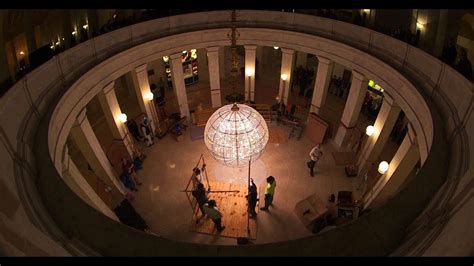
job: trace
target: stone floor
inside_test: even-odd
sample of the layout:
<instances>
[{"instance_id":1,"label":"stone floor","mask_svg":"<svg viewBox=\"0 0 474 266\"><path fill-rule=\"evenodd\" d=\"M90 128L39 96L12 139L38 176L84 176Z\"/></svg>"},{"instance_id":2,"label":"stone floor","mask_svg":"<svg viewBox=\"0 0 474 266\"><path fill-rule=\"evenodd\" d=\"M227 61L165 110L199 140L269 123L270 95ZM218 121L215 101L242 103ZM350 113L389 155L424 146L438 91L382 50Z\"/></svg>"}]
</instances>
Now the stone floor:
<instances>
[{"instance_id":1,"label":"stone floor","mask_svg":"<svg viewBox=\"0 0 474 266\"><path fill-rule=\"evenodd\" d=\"M203 154L207 165L209 180L233 182L246 184L247 168L231 169L232 175L212 158L206 148L203 140L191 141L189 130L179 143L170 135L158 141L150 148L144 148L148 156L144 163L144 169L138 173L143 183L139 190L133 203L137 210L149 224L151 231L166 238L183 241L213 244L236 244L235 239L200 234L189 231L192 215L192 211L183 191L201 154ZM324 155L316 167L315 177L310 176L306 163L309 151L314 144L306 137L302 137L300 141L291 139L283 143L269 143L263 155L252 167L252 177L259 188L265 185L265 179L268 175L272 175L276 178L277 186L273 205L268 212L260 212L258 216L258 231L256 243L264 243L297 239L311 234L299 220L293 210L297 202L316 192L325 202L329 195L341 190L353 190L357 199L361 194L356 190L359 180L346 177L342 166L336 166L331 152L336 150L330 141L322 146ZM223 217L223 225L227 221Z\"/></svg>"},{"instance_id":2,"label":"stone floor","mask_svg":"<svg viewBox=\"0 0 474 266\"><path fill-rule=\"evenodd\" d=\"M248 169L231 169L223 167L210 157L203 140L191 141L189 129L179 143L170 134L160 140L155 139L156 144L149 148L141 145L143 150L147 155L143 169L138 174L143 184L135 194L135 199L132 204L148 223L152 232L163 237L175 240L211 244L221 244L236 245L236 239L194 233L189 230L192 216L192 211L185 194L184 189L201 154L203 154L208 167L208 176L210 180L245 184ZM306 166L309 151L315 145L304 136L299 140L291 139L281 143L269 143L263 155L251 166L252 176L258 186L263 189L266 177L272 175L276 178L277 186L273 205L268 212L260 212L258 216L258 230L256 243L265 243L295 239L311 235L293 211L296 203L308 196L316 192L325 203L330 194L343 190L352 190L356 199L362 196L365 186L360 186L361 178L346 178L342 165L336 165L331 152L344 150L334 146L331 140L325 142L322 146L324 155L316 167L315 177L311 177ZM257 103L273 104L278 93L278 76L268 75L261 75L262 78L256 80L256 88L255 99ZM328 93L326 103L320 115L332 125L328 133L335 135L345 104L345 99ZM196 109L200 104L204 107L211 105L210 99L209 82L202 80L186 88L190 110ZM295 87L289 96L289 102L298 104L297 116L305 121L309 111L310 99L298 95L299 88ZM106 123L95 123L94 130L104 149L109 145L110 133ZM166 95L167 102L166 107L168 114L179 111L173 90L167 90ZM398 146L389 142L383 150L381 157L390 160ZM232 91L229 81L221 80L222 103L226 105L225 96ZM357 126L360 130L365 131L365 127L373 122L361 114ZM138 104L129 103L126 108L130 114L139 113ZM244 81L239 79L236 90L243 93ZM291 128L284 126L280 126L288 133ZM83 163L80 168L84 168L87 164ZM223 225L226 221L224 216Z\"/></svg>"}]
</instances>

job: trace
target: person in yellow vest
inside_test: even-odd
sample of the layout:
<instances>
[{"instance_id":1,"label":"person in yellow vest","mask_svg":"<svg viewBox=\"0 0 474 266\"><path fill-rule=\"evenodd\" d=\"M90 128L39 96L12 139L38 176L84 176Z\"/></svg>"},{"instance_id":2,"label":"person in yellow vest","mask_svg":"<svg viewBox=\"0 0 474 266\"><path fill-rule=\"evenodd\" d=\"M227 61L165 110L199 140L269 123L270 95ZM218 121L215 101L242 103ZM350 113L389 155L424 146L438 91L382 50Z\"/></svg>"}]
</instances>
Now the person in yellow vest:
<instances>
[{"instance_id":1,"label":"person in yellow vest","mask_svg":"<svg viewBox=\"0 0 474 266\"><path fill-rule=\"evenodd\" d=\"M204 211L207 216L212 219L212 220L216 226L218 231L221 231L225 229L225 226L222 226L221 223L222 218L222 214L217 207L216 204L215 200L211 200L206 203L203 206Z\"/></svg>"},{"instance_id":2,"label":"person in yellow vest","mask_svg":"<svg viewBox=\"0 0 474 266\"><path fill-rule=\"evenodd\" d=\"M267 185L265 191L265 206L260 208L262 210L268 210L268 208L272 203L274 195L276 184L275 178L273 176L269 176L266 180L267 180Z\"/></svg>"}]
</instances>

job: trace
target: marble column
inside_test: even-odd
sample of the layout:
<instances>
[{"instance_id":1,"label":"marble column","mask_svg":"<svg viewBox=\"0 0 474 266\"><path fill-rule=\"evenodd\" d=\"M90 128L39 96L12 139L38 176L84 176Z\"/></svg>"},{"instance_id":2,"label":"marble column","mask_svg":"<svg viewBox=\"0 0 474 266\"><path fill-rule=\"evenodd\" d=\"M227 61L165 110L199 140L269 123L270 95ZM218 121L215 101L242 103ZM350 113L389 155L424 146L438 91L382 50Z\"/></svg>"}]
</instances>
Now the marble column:
<instances>
[{"instance_id":1,"label":"marble column","mask_svg":"<svg viewBox=\"0 0 474 266\"><path fill-rule=\"evenodd\" d=\"M205 48L199 48L201 49L197 49L197 59L198 69L199 81L209 81L211 73L208 71L210 71L209 62L209 50ZM219 61L217 61L217 70L219 67ZM216 53L218 53L219 49L218 50L217 48ZM218 59L218 54L217 57Z\"/></svg>"},{"instance_id":2,"label":"marble column","mask_svg":"<svg viewBox=\"0 0 474 266\"><path fill-rule=\"evenodd\" d=\"M321 109L325 103L328 89L333 68L334 65L333 62L326 58L318 56L318 64L315 83L314 88L311 105L310 112L313 112L319 114Z\"/></svg>"},{"instance_id":3,"label":"marble column","mask_svg":"<svg viewBox=\"0 0 474 266\"><path fill-rule=\"evenodd\" d=\"M113 168L101 146L96 136L86 115L86 108L84 108L78 116L75 124L71 130L70 135L74 140L78 148L96 175L106 182L110 186L114 186L121 194L125 195L125 191L124 187L116 175Z\"/></svg>"},{"instance_id":4,"label":"marble column","mask_svg":"<svg viewBox=\"0 0 474 266\"><path fill-rule=\"evenodd\" d=\"M373 134L369 137L360 153L359 157L357 161L358 171L359 174L365 174L372 164L379 165L377 161L390 134L395 124L401 110L400 107L396 106L394 100L385 92L383 101L378 115L375 122L374 126L375 130Z\"/></svg>"},{"instance_id":5,"label":"marble column","mask_svg":"<svg viewBox=\"0 0 474 266\"><path fill-rule=\"evenodd\" d=\"M209 78L211 97L212 108L221 107L221 95L220 76L219 57L219 53L220 47L207 47L207 53L209 72Z\"/></svg>"},{"instance_id":6,"label":"marble column","mask_svg":"<svg viewBox=\"0 0 474 266\"><path fill-rule=\"evenodd\" d=\"M367 92L368 79L361 74L355 71L352 71L352 79L348 97L345 106L341 119L340 124L334 139L334 143L338 146L341 147L343 143L347 140L348 134L352 129L356 127L359 116L364 99Z\"/></svg>"},{"instance_id":7,"label":"marble column","mask_svg":"<svg viewBox=\"0 0 474 266\"><path fill-rule=\"evenodd\" d=\"M255 83L256 63L256 52L257 46L253 45L245 45L245 100L248 101L255 101Z\"/></svg>"},{"instance_id":8,"label":"marble column","mask_svg":"<svg viewBox=\"0 0 474 266\"><path fill-rule=\"evenodd\" d=\"M190 113L187 99L186 86L185 88L183 69L181 58L183 53L179 52L180 53L173 54L169 56L171 63L171 71L173 83L174 88L178 103L180 111L181 116L186 116L188 121L190 121Z\"/></svg>"},{"instance_id":9,"label":"marble column","mask_svg":"<svg viewBox=\"0 0 474 266\"><path fill-rule=\"evenodd\" d=\"M68 153L67 145L64 150L63 167L63 171L62 175L63 179L68 186L84 201L89 205L110 218L114 220L119 221L118 217L115 214L104 202L83 176L73 161Z\"/></svg>"},{"instance_id":10,"label":"marble column","mask_svg":"<svg viewBox=\"0 0 474 266\"><path fill-rule=\"evenodd\" d=\"M134 74L131 75L136 77L136 83L134 80L134 85L138 101L142 112L147 115L147 117L153 121L151 125L154 136L157 132L156 129L159 128L159 121L157 121L155 106L154 102L147 97L151 92L148 77L147 68L147 64L143 64L136 68Z\"/></svg>"},{"instance_id":11,"label":"marble column","mask_svg":"<svg viewBox=\"0 0 474 266\"><path fill-rule=\"evenodd\" d=\"M420 159L420 155L418 146L416 142L416 136L412 127L409 123L408 126L408 131L392 160L390 161L388 170L381 177L368 195L365 200L365 208L373 208L384 204L397 193L398 193L401 187L417 163Z\"/></svg>"},{"instance_id":12,"label":"marble column","mask_svg":"<svg viewBox=\"0 0 474 266\"><path fill-rule=\"evenodd\" d=\"M288 101L288 96L289 94L291 81L292 73L293 60L294 50L283 48L281 48L282 54L281 72L280 79L279 92L278 94L281 102L282 100L284 104L287 105ZM288 76L286 80L283 80L282 77L284 75Z\"/></svg>"},{"instance_id":13,"label":"marble column","mask_svg":"<svg viewBox=\"0 0 474 266\"><path fill-rule=\"evenodd\" d=\"M109 128L115 140L120 140L125 147L131 159L135 158L134 157L134 145L131 139L131 136L127 136L128 132L126 125L119 120L119 117L122 112L117 99L115 92L115 80L104 87L102 91L97 94L98 99L107 122Z\"/></svg>"}]
</instances>

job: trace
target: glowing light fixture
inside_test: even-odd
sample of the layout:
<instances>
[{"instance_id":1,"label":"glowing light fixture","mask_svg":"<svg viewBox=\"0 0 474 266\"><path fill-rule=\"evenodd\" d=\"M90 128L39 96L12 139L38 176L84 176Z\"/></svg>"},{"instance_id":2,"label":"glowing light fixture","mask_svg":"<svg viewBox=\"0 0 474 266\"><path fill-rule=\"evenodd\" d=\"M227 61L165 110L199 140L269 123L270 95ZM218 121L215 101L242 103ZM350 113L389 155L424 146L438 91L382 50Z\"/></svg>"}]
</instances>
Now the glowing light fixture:
<instances>
[{"instance_id":1,"label":"glowing light fixture","mask_svg":"<svg viewBox=\"0 0 474 266\"><path fill-rule=\"evenodd\" d=\"M288 77L287 74L282 74L281 77L282 80L285 81L286 81Z\"/></svg>"},{"instance_id":2,"label":"glowing light fixture","mask_svg":"<svg viewBox=\"0 0 474 266\"><path fill-rule=\"evenodd\" d=\"M222 164L231 167L243 167L256 160L260 157L264 150L269 138L268 128L265 120L257 111L249 106L240 104L234 103L222 107L213 113L206 125L204 135L205 144L213 157Z\"/></svg>"},{"instance_id":3,"label":"glowing light fixture","mask_svg":"<svg viewBox=\"0 0 474 266\"><path fill-rule=\"evenodd\" d=\"M250 77L254 74L254 70L249 68L249 69L246 70L246 74L249 78Z\"/></svg>"},{"instance_id":4,"label":"glowing light fixture","mask_svg":"<svg viewBox=\"0 0 474 266\"><path fill-rule=\"evenodd\" d=\"M363 12L368 13L370 13L370 9L363 9Z\"/></svg>"},{"instance_id":5,"label":"glowing light fixture","mask_svg":"<svg viewBox=\"0 0 474 266\"><path fill-rule=\"evenodd\" d=\"M373 134L375 130L375 129L372 125L368 125L370 126L367 126L366 130L366 134L369 136L373 135Z\"/></svg>"},{"instance_id":6,"label":"glowing light fixture","mask_svg":"<svg viewBox=\"0 0 474 266\"><path fill-rule=\"evenodd\" d=\"M78 33L75 31L73 31L72 34L74 36Z\"/></svg>"},{"instance_id":7,"label":"glowing light fixture","mask_svg":"<svg viewBox=\"0 0 474 266\"><path fill-rule=\"evenodd\" d=\"M389 165L386 161L382 161L379 165L378 170L379 173L384 174L386 173L389 167Z\"/></svg>"},{"instance_id":8,"label":"glowing light fixture","mask_svg":"<svg viewBox=\"0 0 474 266\"><path fill-rule=\"evenodd\" d=\"M19 52L20 55L24 55L24 52L22 51Z\"/></svg>"},{"instance_id":9,"label":"glowing light fixture","mask_svg":"<svg viewBox=\"0 0 474 266\"><path fill-rule=\"evenodd\" d=\"M417 29L422 30L424 29L424 24L420 23L422 22L417 21L416 25Z\"/></svg>"},{"instance_id":10,"label":"glowing light fixture","mask_svg":"<svg viewBox=\"0 0 474 266\"><path fill-rule=\"evenodd\" d=\"M274 46L275 51L276 50L280 48L278 46Z\"/></svg>"},{"instance_id":11,"label":"glowing light fixture","mask_svg":"<svg viewBox=\"0 0 474 266\"><path fill-rule=\"evenodd\" d=\"M125 123L127 120L127 115L123 113L121 113L118 118L119 118L119 121L123 123Z\"/></svg>"},{"instance_id":12,"label":"glowing light fixture","mask_svg":"<svg viewBox=\"0 0 474 266\"><path fill-rule=\"evenodd\" d=\"M83 29L87 30L88 28L88 24L86 24L82 26L83 28Z\"/></svg>"},{"instance_id":13,"label":"glowing light fixture","mask_svg":"<svg viewBox=\"0 0 474 266\"><path fill-rule=\"evenodd\" d=\"M146 99L150 101L153 100L154 96L152 92L147 92L147 94L146 92L144 96L145 98Z\"/></svg>"}]
</instances>

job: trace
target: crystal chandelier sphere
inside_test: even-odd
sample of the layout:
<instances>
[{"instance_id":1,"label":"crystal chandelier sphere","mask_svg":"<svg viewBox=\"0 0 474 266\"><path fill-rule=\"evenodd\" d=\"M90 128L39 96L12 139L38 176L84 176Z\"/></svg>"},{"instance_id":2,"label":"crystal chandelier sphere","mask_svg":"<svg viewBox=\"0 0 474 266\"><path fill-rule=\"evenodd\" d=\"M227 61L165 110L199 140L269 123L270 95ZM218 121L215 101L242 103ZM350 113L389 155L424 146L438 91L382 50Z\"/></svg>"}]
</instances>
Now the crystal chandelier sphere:
<instances>
[{"instance_id":1,"label":"crystal chandelier sphere","mask_svg":"<svg viewBox=\"0 0 474 266\"><path fill-rule=\"evenodd\" d=\"M213 113L206 125L204 135L205 144L213 157L222 164L231 167L243 167L256 160L260 157L264 150L269 138L268 128L265 119L254 109L246 105L233 103L222 107Z\"/></svg>"}]
</instances>

